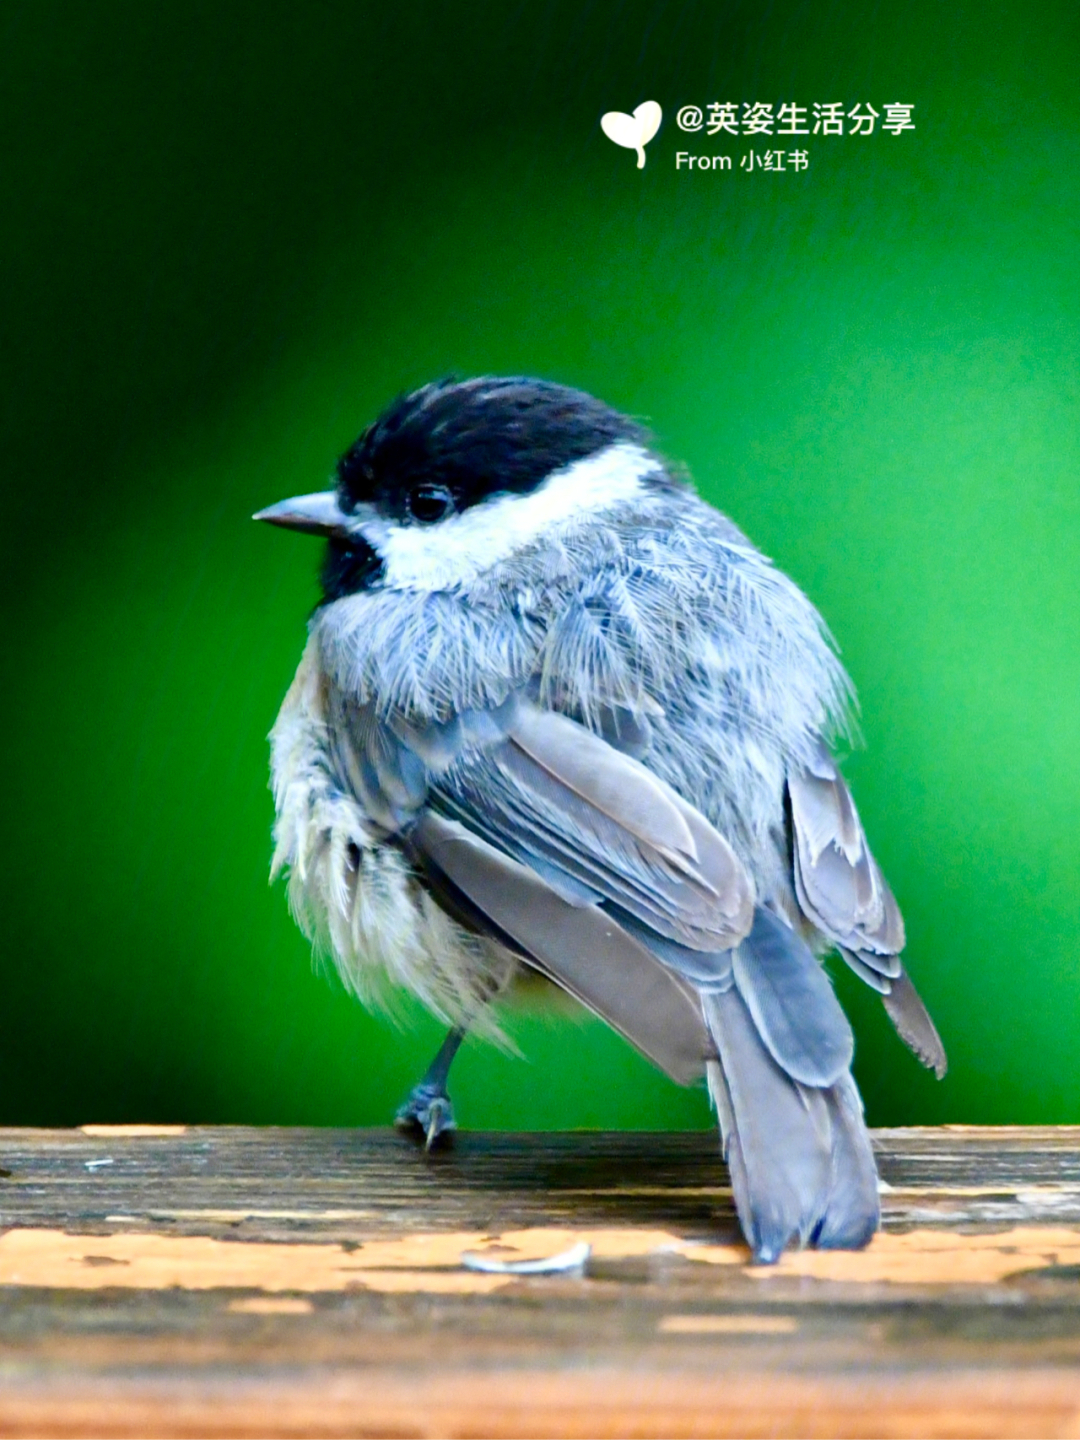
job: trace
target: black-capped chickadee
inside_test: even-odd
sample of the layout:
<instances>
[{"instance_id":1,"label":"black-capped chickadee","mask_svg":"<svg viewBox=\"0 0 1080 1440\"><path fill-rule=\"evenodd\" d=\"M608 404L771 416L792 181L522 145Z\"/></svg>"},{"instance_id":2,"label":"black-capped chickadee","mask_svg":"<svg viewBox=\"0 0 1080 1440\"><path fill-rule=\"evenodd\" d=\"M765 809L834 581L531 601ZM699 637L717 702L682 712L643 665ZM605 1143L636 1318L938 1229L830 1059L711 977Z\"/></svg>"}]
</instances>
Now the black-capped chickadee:
<instances>
[{"instance_id":1,"label":"black-capped chickadee","mask_svg":"<svg viewBox=\"0 0 1080 1440\"><path fill-rule=\"evenodd\" d=\"M288 870L290 903L304 931L330 951L346 985L368 1002L404 986L452 1028L438 1056L397 1117L431 1141L454 1124L445 1081L464 1031L494 1029L488 1002L537 972L577 998L680 1084L708 1077L742 1226L758 1262L774 1261L789 1242L859 1248L880 1221L876 1166L851 1072L853 1034L818 957L833 949L878 993L903 1040L940 1075L947 1062L937 1033L900 962L904 925L829 749L850 719L853 693L820 617L804 595L653 451L639 426L586 394L530 378L486 378L431 384L395 402L341 458L333 490L281 502L255 518L326 538L322 603L271 737L276 814L274 873Z\"/></svg>"}]
</instances>

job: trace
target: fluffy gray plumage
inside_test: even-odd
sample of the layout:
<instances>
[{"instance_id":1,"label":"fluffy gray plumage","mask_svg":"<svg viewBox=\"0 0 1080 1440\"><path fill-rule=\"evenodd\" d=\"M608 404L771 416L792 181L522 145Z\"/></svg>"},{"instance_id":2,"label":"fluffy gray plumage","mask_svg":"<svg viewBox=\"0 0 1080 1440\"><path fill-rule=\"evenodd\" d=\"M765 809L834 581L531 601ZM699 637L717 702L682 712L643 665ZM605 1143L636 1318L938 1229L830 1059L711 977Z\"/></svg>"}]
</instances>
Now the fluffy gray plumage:
<instances>
[{"instance_id":1,"label":"fluffy gray plumage","mask_svg":"<svg viewBox=\"0 0 1080 1440\"><path fill-rule=\"evenodd\" d=\"M882 996L903 1038L940 1074L945 1053L900 961L903 924L827 745L849 730L853 691L815 608L731 523L669 475L642 446L608 438L593 456L573 461L529 493L491 498L424 530L360 506L341 518L342 533L365 536L385 564L379 577L317 610L304 658L271 737L277 822L274 870L288 869L290 901L303 927L329 950L346 984L370 1002L404 986L453 1026L492 1029L488 1003L526 965L573 993L682 1084L708 1073L743 1228L759 1260L774 1260L788 1242L861 1246L878 1225L876 1174L851 1070L852 1034L817 956L834 947Z\"/></svg>"}]
</instances>

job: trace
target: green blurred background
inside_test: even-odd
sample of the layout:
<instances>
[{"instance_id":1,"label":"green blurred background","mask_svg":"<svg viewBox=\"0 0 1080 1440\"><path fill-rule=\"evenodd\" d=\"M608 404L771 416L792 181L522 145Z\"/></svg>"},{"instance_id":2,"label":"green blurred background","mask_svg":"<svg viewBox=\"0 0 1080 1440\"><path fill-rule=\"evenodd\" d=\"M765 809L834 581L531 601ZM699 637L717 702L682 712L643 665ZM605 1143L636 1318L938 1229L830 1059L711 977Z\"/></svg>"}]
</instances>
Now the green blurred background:
<instances>
[{"instance_id":1,"label":"green blurred background","mask_svg":"<svg viewBox=\"0 0 1080 1440\"><path fill-rule=\"evenodd\" d=\"M908 919L910 967L938 1019L953 1067L939 1086L903 1051L871 995L845 974L836 979L858 1029L857 1072L872 1123L1080 1121L1079 937L1080 667L1078 8L1070 3L544 3L33 3L0 5L4 666L2 1122L169 1121L384 1123L426 1063L440 1033L423 1015L402 1032L368 1016L321 973L267 878L271 817L265 737L298 659L315 594L316 545L251 524L254 508L322 485L336 456L395 393L445 373L531 373L582 386L650 422L662 447L806 589L828 618L861 694L867 747L847 767L867 827ZM524 1016L510 1024L521 1058L470 1044L455 1068L457 1114L468 1127L678 1127L710 1124L704 1094L677 1090L597 1024ZM680 135L674 111L689 101L913 102L914 133L805 140L807 173L675 173L676 149L741 155L762 141ZM666 110L644 171L600 134L599 115L652 97Z\"/></svg>"}]
</instances>

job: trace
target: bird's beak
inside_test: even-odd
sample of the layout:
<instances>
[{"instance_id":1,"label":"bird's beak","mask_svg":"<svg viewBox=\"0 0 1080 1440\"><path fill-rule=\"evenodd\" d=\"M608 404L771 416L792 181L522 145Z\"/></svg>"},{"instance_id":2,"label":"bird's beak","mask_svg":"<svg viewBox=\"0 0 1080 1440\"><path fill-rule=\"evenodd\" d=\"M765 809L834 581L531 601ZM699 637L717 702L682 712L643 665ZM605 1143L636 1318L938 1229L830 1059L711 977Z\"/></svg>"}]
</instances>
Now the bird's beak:
<instances>
[{"instance_id":1,"label":"bird's beak","mask_svg":"<svg viewBox=\"0 0 1080 1440\"><path fill-rule=\"evenodd\" d=\"M326 537L345 534L355 517L348 517L341 509L334 491L315 493L287 499L258 512L251 518L303 533Z\"/></svg>"}]
</instances>

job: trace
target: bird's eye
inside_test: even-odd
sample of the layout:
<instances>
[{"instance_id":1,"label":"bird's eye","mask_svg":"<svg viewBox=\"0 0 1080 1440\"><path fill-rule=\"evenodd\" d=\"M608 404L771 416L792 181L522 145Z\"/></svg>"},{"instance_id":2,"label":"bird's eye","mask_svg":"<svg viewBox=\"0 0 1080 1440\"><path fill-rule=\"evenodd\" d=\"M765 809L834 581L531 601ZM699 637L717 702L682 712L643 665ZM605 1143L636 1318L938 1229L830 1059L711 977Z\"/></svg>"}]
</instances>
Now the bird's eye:
<instances>
[{"instance_id":1,"label":"bird's eye","mask_svg":"<svg viewBox=\"0 0 1080 1440\"><path fill-rule=\"evenodd\" d=\"M434 523L448 516L454 509L454 502L450 491L443 485L426 483L415 486L411 491L408 498L408 507L410 516L419 523L428 524Z\"/></svg>"}]
</instances>

